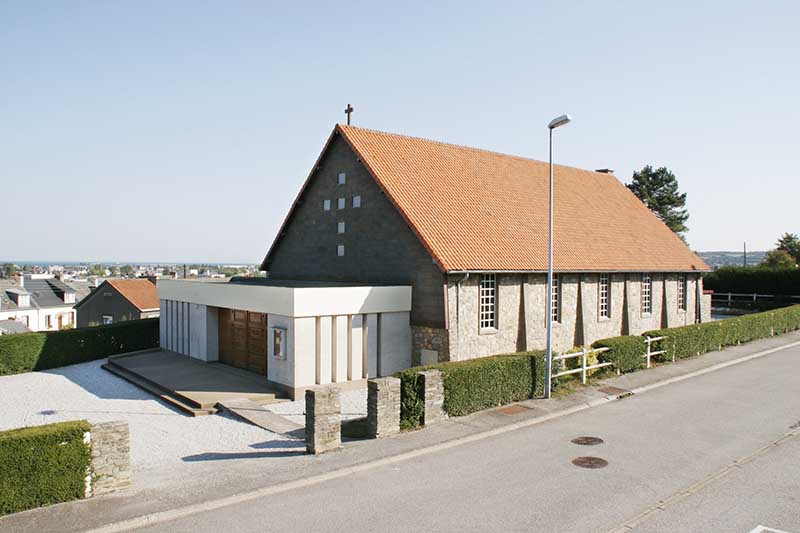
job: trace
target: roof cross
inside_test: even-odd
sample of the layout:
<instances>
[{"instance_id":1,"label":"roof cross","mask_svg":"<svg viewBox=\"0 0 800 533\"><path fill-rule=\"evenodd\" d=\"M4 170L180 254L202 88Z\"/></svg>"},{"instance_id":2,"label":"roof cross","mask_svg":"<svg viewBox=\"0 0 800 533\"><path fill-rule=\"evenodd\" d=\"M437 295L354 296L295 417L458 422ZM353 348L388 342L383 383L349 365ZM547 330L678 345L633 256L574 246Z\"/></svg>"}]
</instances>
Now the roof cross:
<instances>
[{"instance_id":1,"label":"roof cross","mask_svg":"<svg viewBox=\"0 0 800 533\"><path fill-rule=\"evenodd\" d=\"M351 119L351 115L354 110L354 108L349 104L347 104L347 106L344 112L347 116L347 125L350 125Z\"/></svg>"}]
</instances>

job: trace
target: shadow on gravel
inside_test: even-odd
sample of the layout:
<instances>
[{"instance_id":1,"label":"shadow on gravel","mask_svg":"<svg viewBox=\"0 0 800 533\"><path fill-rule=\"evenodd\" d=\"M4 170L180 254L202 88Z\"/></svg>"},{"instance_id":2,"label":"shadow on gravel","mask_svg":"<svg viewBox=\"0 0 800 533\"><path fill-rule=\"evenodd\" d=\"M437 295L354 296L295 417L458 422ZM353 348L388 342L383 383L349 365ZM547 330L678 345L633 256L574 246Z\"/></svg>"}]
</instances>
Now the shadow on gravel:
<instances>
[{"instance_id":1,"label":"shadow on gravel","mask_svg":"<svg viewBox=\"0 0 800 533\"><path fill-rule=\"evenodd\" d=\"M305 454L305 442L296 440L273 440L249 445L254 449L270 451L262 451L246 453L239 452L233 453L229 453L209 452L182 457L182 461L187 462L217 461L221 460L242 459L251 459L285 457L297 456Z\"/></svg>"}]
</instances>

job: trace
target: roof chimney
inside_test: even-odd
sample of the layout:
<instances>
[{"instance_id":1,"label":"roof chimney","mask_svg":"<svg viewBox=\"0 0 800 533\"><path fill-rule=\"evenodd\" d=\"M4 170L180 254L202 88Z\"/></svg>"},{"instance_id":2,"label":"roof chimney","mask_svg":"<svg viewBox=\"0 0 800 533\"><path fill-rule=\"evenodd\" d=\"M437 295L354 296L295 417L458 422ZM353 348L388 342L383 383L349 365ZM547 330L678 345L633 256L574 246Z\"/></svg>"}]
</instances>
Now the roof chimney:
<instances>
[{"instance_id":1,"label":"roof chimney","mask_svg":"<svg viewBox=\"0 0 800 533\"><path fill-rule=\"evenodd\" d=\"M596 169L595 172L607 174L613 174L615 170L607 168L602 168L600 169Z\"/></svg>"},{"instance_id":2,"label":"roof chimney","mask_svg":"<svg viewBox=\"0 0 800 533\"><path fill-rule=\"evenodd\" d=\"M21 272L16 275L16 279L21 288L24 288L24 276Z\"/></svg>"}]
</instances>

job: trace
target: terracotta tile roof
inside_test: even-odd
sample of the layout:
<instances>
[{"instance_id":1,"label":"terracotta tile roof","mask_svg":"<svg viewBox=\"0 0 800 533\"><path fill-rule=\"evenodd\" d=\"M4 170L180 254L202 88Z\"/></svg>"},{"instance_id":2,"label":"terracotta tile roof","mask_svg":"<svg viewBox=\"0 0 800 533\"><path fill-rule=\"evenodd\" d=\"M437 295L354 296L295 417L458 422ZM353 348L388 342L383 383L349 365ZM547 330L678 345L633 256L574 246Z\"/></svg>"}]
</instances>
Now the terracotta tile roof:
<instances>
[{"instance_id":1,"label":"terracotta tile roof","mask_svg":"<svg viewBox=\"0 0 800 533\"><path fill-rule=\"evenodd\" d=\"M105 281L114 288L140 310L156 309L160 307L157 289L155 284L146 279L110 279Z\"/></svg>"},{"instance_id":2,"label":"terracotta tile roof","mask_svg":"<svg viewBox=\"0 0 800 533\"><path fill-rule=\"evenodd\" d=\"M336 131L341 132L443 270L540 271L547 269L548 219L548 163L477 149L337 124ZM554 169L555 235L554 266L558 271L675 271L710 270L709 266L693 252L613 175L557 165Z\"/></svg>"}]
</instances>

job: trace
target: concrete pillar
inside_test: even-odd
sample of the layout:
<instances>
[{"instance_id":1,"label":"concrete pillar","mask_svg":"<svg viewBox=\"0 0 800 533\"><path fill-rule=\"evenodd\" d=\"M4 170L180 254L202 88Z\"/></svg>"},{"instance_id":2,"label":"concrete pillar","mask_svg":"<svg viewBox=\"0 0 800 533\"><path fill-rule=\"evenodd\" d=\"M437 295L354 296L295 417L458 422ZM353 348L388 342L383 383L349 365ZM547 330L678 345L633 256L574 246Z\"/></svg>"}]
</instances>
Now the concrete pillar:
<instances>
[{"instance_id":1,"label":"concrete pillar","mask_svg":"<svg viewBox=\"0 0 800 533\"><path fill-rule=\"evenodd\" d=\"M423 424L428 425L439 421L445 418L445 414L443 409L444 395L444 385L440 370L434 370L421 371L417 373L422 381L422 385L424 392L424 405Z\"/></svg>"},{"instance_id":2,"label":"concrete pillar","mask_svg":"<svg viewBox=\"0 0 800 533\"><path fill-rule=\"evenodd\" d=\"M130 449L130 440L128 424L124 421L113 421L104 423L94 424L91 429L92 463L94 478L91 488L91 494L95 496L112 492L126 488L131 485L131 471L129 455Z\"/></svg>"},{"instance_id":3,"label":"concrete pillar","mask_svg":"<svg viewBox=\"0 0 800 533\"><path fill-rule=\"evenodd\" d=\"M372 438L376 438L398 433L400 428L401 384L401 380L393 377L371 379L368 381L367 422L367 435Z\"/></svg>"},{"instance_id":4,"label":"concrete pillar","mask_svg":"<svg viewBox=\"0 0 800 533\"><path fill-rule=\"evenodd\" d=\"M305 393L306 411L306 447L307 453L318 454L337 449L341 446L341 413L340 390L335 387L328 386L307 389Z\"/></svg>"}]
</instances>

